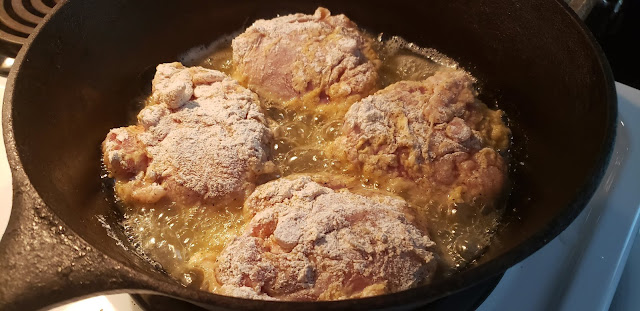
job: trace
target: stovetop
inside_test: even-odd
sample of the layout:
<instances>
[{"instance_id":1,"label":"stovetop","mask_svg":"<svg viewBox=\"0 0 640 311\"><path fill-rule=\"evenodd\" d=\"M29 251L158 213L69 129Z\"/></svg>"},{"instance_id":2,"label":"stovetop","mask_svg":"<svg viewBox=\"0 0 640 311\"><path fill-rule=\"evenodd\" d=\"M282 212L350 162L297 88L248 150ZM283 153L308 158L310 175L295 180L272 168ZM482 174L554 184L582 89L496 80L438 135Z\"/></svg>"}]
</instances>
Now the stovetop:
<instances>
[{"instance_id":1,"label":"stovetop","mask_svg":"<svg viewBox=\"0 0 640 311\"><path fill-rule=\"evenodd\" d=\"M640 286L640 239L633 245L639 229L640 199L639 183L640 165L640 91L617 83L620 118L615 148L609 167L601 185L587 207L567 229L539 251L507 271L497 286L477 310L481 311L496 310L640 310L640 298L635 294ZM57 311L91 310L134 311L143 310L126 294L117 294L90 298L53 309ZM9 217L11 202L11 179L4 144L0 143L0 235L4 232ZM0 104L6 80L0 76Z\"/></svg>"},{"instance_id":2,"label":"stovetop","mask_svg":"<svg viewBox=\"0 0 640 311\"><path fill-rule=\"evenodd\" d=\"M616 82L616 89L618 93L619 121L614 151L603 181L588 205L572 224L561 234L536 253L507 271L501 282L478 310L608 310L615 293L617 299L614 305L624 310L640 310L640 297L627 293L629 284L637 290L640 286L639 260L630 261L629 275L625 275L625 282L617 295L616 290L640 226L640 133L640 91ZM634 258L640 259L640 239L634 248Z\"/></svg>"}]
</instances>

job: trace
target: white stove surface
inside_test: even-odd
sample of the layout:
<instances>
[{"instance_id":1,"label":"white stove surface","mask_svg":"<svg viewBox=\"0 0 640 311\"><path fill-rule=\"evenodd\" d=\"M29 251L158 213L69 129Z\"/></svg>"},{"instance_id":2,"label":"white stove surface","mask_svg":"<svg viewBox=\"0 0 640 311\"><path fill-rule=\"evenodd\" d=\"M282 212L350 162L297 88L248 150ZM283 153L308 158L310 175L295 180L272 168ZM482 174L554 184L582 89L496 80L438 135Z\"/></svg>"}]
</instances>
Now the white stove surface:
<instances>
[{"instance_id":1,"label":"white stove surface","mask_svg":"<svg viewBox=\"0 0 640 311\"><path fill-rule=\"evenodd\" d=\"M614 154L604 179L593 199L575 221L559 236L533 255L508 270L494 291L478 309L479 311L504 310L640 310L640 297L636 294L640 284L640 238L633 247L635 237L639 234L640 190L640 91L616 82L618 94L620 121ZM141 310L126 293L94 297L54 308L53 311L137 311ZM0 235L4 233L11 209L11 178L3 142L0 138ZM0 77L0 108L4 92L5 78Z\"/></svg>"},{"instance_id":2,"label":"white stove surface","mask_svg":"<svg viewBox=\"0 0 640 311\"><path fill-rule=\"evenodd\" d=\"M615 148L605 176L596 193L584 210L567 229L537 252L507 271L497 287L478 309L479 311L498 310L582 310L608 310L615 294L615 310L640 310L640 297L634 294L640 286L640 238L634 249L634 260L630 261L621 286L616 293L619 281L640 227L640 106L640 91L616 82L618 96L619 118Z\"/></svg>"},{"instance_id":3,"label":"white stove surface","mask_svg":"<svg viewBox=\"0 0 640 311\"><path fill-rule=\"evenodd\" d=\"M10 170L8 162L6 158L6 152L4 142L4 138L0 138L0 143L0 237L2 236L8 223L12 200L12 183ZM0 77L0 111L1 111L4 95L6 80L4 77ZM3 130L1 125L0 128L0 137L3 137ZM2 115L0 112L0 120Z\"/></svg>"}]
</instances>

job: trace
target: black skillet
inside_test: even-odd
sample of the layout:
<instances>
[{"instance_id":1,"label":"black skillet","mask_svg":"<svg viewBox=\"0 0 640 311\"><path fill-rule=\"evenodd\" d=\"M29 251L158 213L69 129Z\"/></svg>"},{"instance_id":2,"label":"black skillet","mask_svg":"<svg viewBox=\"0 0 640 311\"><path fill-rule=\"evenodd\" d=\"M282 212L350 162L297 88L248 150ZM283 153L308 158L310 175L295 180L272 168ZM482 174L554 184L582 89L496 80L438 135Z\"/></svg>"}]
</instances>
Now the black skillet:
<instances>
[{"instance_id":1,"label":"black skillet","mask_svg":"<svg viewBox=\"0 0 640 311\"><path fill-rule=\"evenodd\" d=\"M3 112L4 136L13 175L14 195L11 219L0 245L0 310L31 310L98 293L111 292L152 292L191 301L210 308L323 310L345 308L417 307L497 275L539 249L564 229L584 207L598 185L612 149L617 111L614 84L607 62L590 33L561 0L520 1L514 0L364 1L303 1L299 0L249 1L68 0L59 5L23 46L8 80ZM513 187L505 223L487 253L475 265L441 282L390 295L348 301L307 303L253 301L210 294L183 287L134 254L119 228L112 204L100 181L99 144L110 128L126 125L135 99L148 89L155 65L176 59L181 52L247 26L255 19L296 12L311 13L320 4L337 13L344 13L370 32L398 35L421 46L433 47L456 60L479 79L483 101L497 104L508 113L514 134L512 173Z\"/></svg>"}]
</instances>

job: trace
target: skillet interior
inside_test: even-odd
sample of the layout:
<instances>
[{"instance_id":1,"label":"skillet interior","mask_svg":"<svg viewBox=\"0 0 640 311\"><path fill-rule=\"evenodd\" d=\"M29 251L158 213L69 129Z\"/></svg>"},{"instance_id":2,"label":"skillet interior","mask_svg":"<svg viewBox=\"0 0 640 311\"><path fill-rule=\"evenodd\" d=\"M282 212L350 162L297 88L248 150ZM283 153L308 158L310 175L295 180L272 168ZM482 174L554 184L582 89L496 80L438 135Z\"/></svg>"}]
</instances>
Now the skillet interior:
<instances>
[{"instance_id":1,"label":"skillet interior","mask_svg":"<svg viewBox=\"0 0 640 311\"><path fill-rule=\"evenodd\" d=\"M158 280L167 280L120 246L109 236L96 215L103 215L106 222L118 228L109 198L100 181L100 143L110 128L126 125L136 97L149 88L154 68L158 63L172 61L188 48L210 42L219 37L247 26L255 19L296 12L311 13L319 5L327 6L334 14L343 13L371 32L398 35L421 46L434 48L456 60L479 79L484 102L498 102L508 115L514 131L514 163L525 162L512 168L514 188L508 204L508 221L487 253L476 266L444 283L413 291L414 295L402 297L427 301L445 292L456 290L500 272L535 251L565 228L586 203L599 181L611 147L616 110L611 76L599 50L577 21L558 2L550 0L523 2L511 0L456 1L300 1L290 0L268 1L178 1L126 0L92 1L70 0L44 25L17 63L18 71L12 76L15 82L10 101L13 132L20 161L31 183L47 205L75 232L94 247L120 262ZM373 298L395 304L398 300L385 296Z\"/></svg>"}]
</instances>

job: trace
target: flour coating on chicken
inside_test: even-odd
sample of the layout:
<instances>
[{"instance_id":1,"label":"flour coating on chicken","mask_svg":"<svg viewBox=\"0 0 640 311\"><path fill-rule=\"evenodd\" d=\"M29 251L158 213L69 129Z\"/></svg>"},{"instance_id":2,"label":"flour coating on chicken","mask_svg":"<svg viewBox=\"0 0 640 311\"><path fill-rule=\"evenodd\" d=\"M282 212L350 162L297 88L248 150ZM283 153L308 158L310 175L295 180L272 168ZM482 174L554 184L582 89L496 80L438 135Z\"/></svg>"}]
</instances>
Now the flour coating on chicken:
<instances>
[{"instance_id":1,"label":"flour coating on chicken","mask_svg":"<svg viewBox=\"0 0 640 311\"><path fill-rule=\"evenodd\" d=\"M320 185L307 176L295 176L277 180L258 187L245 203L245 212L252 217L243 234L232 241L219 256L216 263L215 274L220 287L220 293L242 297L289 300L334 300L376 295L408 289L429 280L433 275L436 264L431 248L434 244L425 234L412 224L413 219L405 201L397 197L355 194L343 189L334 190Z\"/></svg>"},{"instance_id":2,"label":"flour coating on chicken","mask_svg":"<svg viewBox=\"0 0 640 311\"><path fill-rule=\"evenodd\" d=\"M259 99L255 94L220 72L199 67L187 68L178 63L159 64L153 83L152 103L139 112L137 125L111 130L103 143L104 161L106 167L119 183L116 189L120 198L130 202L153 203L165 198L181 203L207 202L218 202L243 199L254 189L257 176L273 167L269 159L269 145L272 137L259 106Z\"/></svg>"},{"instance_id":3,"label":"flour coating on chicken","mask_svg":"<svg viewBox=\"0 0 640 311\"><path fill-rule=\"evenodd\" d=\"M329 148L328 152L356 171L361 171L364 176L379 179L409 181L413 184L421 184L434 193L441 192L456 203L469 202L473 200L493 201L502 190L506 177L506 163L498 151L508 146L509 130L501 120L502 112L490 110L476 98L472 80L465 72L454 70L443 70L422 81L403 81L395 83L352 105L346 115L342 133Z\"/></svg>"},{"instance_id":4,"label":"flour coating on chicken","mask_svg":"<svg viewBox=\"0 0 640 311\"><path fill-rule=\"evenodd\" d=\"M266 100L288 106L295 105L299 106L322 107L328 103L348 108L349 104L375 91L378 78L377 70L380 62L372 48L372 40L359 31L356 25L344 15L332 15L326 8L318 8L313 15L297 14L288 15L268 20L258 20L232 42L233 60L236 70L235 76Z\"/></svg>"}]
</instances>

